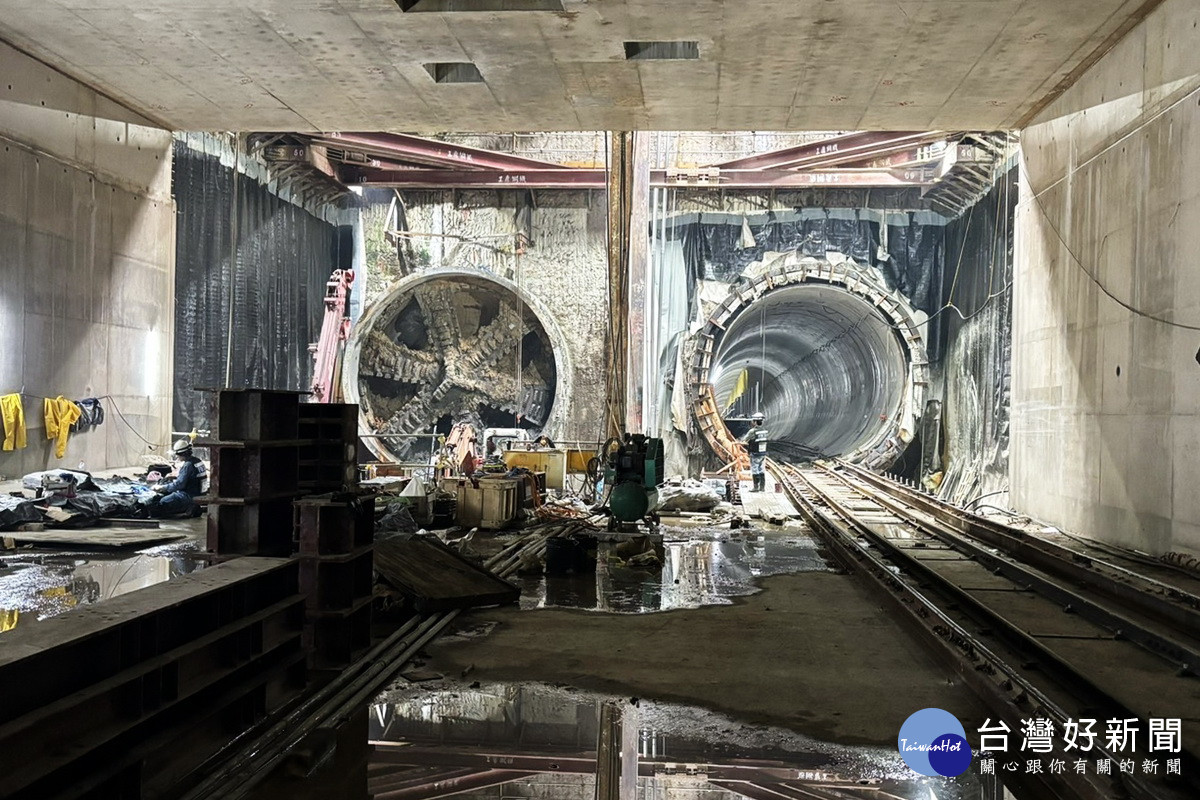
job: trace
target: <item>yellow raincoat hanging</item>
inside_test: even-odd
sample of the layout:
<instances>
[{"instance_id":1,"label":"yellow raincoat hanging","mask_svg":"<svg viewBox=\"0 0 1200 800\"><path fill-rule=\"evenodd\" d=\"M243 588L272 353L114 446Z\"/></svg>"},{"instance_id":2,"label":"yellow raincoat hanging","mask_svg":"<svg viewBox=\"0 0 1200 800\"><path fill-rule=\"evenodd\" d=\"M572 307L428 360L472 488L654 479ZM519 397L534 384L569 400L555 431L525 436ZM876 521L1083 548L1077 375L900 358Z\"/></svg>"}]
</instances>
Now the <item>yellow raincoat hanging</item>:
<instances>
[{"instance_id":1,"label":"yellow raincoat hanging","mask_svg":"<svg viewBox=\"0 0 1200 800\"><path fill-rule=\"evenodd\" d=\"M71 426L82 415L78 405L60 395L53 400L48 398L44 400L45 423L47 439L56 440L55 455L60 459L64 457Z\"/></svg>"}]
</instances>

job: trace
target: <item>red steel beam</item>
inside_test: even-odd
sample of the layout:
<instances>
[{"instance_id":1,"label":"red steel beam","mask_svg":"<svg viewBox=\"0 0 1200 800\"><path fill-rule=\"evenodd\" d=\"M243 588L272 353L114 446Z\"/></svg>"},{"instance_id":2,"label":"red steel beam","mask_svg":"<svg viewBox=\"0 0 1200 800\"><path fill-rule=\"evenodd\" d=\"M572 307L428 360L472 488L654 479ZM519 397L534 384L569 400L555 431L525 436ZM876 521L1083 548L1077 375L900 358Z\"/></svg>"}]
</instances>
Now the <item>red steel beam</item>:
<instances>
[{"instance_id":1,"label":"red steel beam","mask_svg":"<svg viewBox=\"0 0 1200 800\"><path fill-rule=\"evenodd\" d=\"M342 182L348 185L417 189L453 188L470 189L602 189L607 188L603 169L568 168L520 170L374 169L348 165L342 168ZM714 176L668 174L667 170L652 170L651 185L660 188L721 188L725 189L802 188L818 186L865 187L900 187L925 186L934 183L932 173L918 169L878 170L834 170L805 171L777 170L721 170Z\"/></svg>"},{"instance_id":2,"label":"red steel beam","mask_svg":"<svg viewBox=\"0 0 1200 800\"><path fill-rule=\"evenodd\" d=\"M729 781L713 781L712 785L740 795L751 800L829 800L829 798L839 796L815 791L810 791L805 788L779 785L765 786L751 782Z\"/></svg>"},{"instance_id":3,"label":"red steel beam","mask_svg":"<svg viewBox=\"0 0 1200 800\"><path fill-rule=\"evenodd\" d=\"M511 770L484 770L475 773L433 781L427 784L392 790L386 790L372 793L374 800L428 800L466 792L490 788L530 777L537 773Z\"/></svg>"},{"instance_id":4,"label":"red steel beam","mask_svg":"<svg viewBox=\"0 0 1200 800\"><path fill-rule=\"evenodd\" d=\"M461 170L525 170L558 169L560 165L534 159L405 134L383 133L349 133L335 132L306 136L312 142L330 147L361 152L383 159L397 160Z\"/></svg>"},{"instance_id":5,"label":"red steel beam","mask_svg":"<svg viewBox=\"0 0 1200 800\"><path fill-rule=\"evenodd\" d=\"M597 769L595 753L566 753L558 755L546 755L437 746L428 746L382 741L371 741L371 764L417 765L449 769L507 769L534 773L591 774ZM769 784L800 782L843 785L846 781L835 774L815 769L799 769L774 763L698 764L692 762L640 759L638 765L639 776L648 777L664 771L702 772L711 780L738 780Z\"/></svg>"},{"instance_id":6,"label":"red steel beam","mask_svg":"<svg viewBox=\"0 0 1200 800\"><path fill-rule=\"evenodd\" d=\"M897 149L903 149L923 140L941 139L942 134L935 132L873 131L841 135L800 146L759 154L719 164L720 169L775 169L809 167L834 164L841 160L853 160L857 158L867 158Z\"/></svg>"},{"instance_id":7,"label":"red steel beam","mask_svg":"<svg viewBox=\"0 0 1200 800\"><path fill-rule=\"evenodd\" d=\"M930 148L936 142L882 154L873 154L869 156L852 155L838 165L842 168L891 169L936 163L945 155L945 149L935 151Z\"/></svg>"}]
</instances>

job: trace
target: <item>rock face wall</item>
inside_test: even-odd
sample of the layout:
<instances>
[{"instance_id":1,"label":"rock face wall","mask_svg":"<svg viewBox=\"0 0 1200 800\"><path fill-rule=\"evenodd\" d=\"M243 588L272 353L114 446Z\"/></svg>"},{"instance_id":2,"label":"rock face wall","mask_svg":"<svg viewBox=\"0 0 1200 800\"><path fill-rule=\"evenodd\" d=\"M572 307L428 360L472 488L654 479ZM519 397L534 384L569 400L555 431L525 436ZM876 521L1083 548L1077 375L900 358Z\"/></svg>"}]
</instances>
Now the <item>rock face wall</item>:
<instances>
[{"instance_id":1,"label":"rock face wall","mask_svg":"<svg viewBox=\"0 0 1200 800\"><path fill-rule=\"evenodd\" d=\"M367 212L367 265L368 307L409 270L467 270L495 276L511 284L539 308L545 325L560 330L566 374L557 374L557 391L545 431L554 439L593 443L602 436L606 348L607 307L606 204L603 192L571 191L542 192L532 197L525 191L405 192L400 216L387 214L388 198L372 198L378 202ZM395 257L396 248L384 240L384 229L390 226L404 231L398 242L402 258Z\"/></svg>"},{"instance_id":2,"label":"rock face wall","mask_svg":"<svg viewBox=\"0 0 1200 800\"><path fill-rule=\"evenodd\" d=\"M1195 46L1200 7L1194 0L1166 0L1023 131L1023 164L1015 277L1011 481L1014 507L1066 528L1156 554L1171 550L1200 553L1200 369L1195 360L1200 333L1170 323L1200 326L1200 287L1194 262L1200 249L1200 146L1200 51Z\"/></svg>"}]
</instances>

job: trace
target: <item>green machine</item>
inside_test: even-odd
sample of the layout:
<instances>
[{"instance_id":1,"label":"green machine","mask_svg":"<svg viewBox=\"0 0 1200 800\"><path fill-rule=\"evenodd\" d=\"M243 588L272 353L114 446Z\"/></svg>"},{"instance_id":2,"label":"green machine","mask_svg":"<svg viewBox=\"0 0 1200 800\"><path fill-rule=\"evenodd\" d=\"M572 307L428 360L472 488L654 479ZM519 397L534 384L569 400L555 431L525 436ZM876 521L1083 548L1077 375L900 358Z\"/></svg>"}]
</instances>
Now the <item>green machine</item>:
<instances>
[{"instance_id":1,"label":"green machine","mask_svg":"<svg viewBox=\"0 0 1200 800\"><path fill-rule=\"evenodd\" d=\"M657 487L663 481L664 463L664 448L662 439L627 433L622 441L615 438L609 440L604 449L605 459L604 481L610 487L609 506L613 522L620 523L634 523L640 521L656 506L658 499Z\"/></svg>"}]
</instances>

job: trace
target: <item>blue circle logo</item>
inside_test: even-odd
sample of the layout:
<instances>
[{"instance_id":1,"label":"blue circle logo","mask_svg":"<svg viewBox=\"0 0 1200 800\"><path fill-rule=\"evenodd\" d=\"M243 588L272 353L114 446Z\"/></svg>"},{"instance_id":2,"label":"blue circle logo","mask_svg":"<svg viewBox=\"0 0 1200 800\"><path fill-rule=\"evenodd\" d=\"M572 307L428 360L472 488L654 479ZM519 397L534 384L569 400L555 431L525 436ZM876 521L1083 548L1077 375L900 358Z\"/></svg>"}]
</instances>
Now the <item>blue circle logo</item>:
<instances>
[{"instance_id":1,"label":"blue circle logo","mask_svg":"<svg viewBox=\"0 0 1200 800\"><path fill-rule=\"evenodd\" d=\"M937 708L927 708L914 713L905 721L900 730L898 740L899 753L910 768L922 775L934 777L955 777L964 773L969 767L973 754L965 737L965 731L959 720L948 712Z\"/></svg>"}]
</instances>

